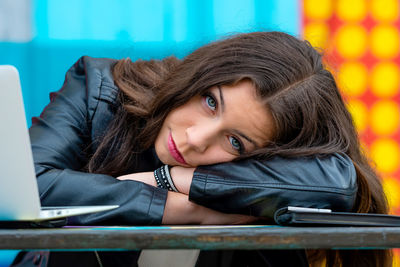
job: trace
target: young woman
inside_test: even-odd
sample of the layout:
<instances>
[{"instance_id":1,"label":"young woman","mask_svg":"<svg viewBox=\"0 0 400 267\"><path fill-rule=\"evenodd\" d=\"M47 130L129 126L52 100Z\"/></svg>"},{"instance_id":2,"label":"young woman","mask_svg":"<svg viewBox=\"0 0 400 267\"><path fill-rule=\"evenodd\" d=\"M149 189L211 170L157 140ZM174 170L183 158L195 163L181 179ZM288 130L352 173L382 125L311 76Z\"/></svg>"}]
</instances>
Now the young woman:
<instances>
[{"instance_id":1,"label":"young woman","mask_svg":"<svg viewBox=\"0 0 400 267\"><path fill-rule=\"evenodd\" d=\"M226 224L251 222L258 218L271 222L275 211L284 206L295 206L329 208L339 211L386 213L387 207L381 184L376 174L361 151L355 128L331 73L323 66L321 55L306 42L280 32L257 32L235 36L201 47L180 61L173 57L158 61L140 61L81 58L68 72L62 89L51 96L51 101L39 118L34 119L30 132L42 205L85 205L118 204L120 209L76 217L70 224L120 224L130 225L153 224ZM307 254L311 264L325 259L328 266L352 266L361 262L365 266L385 266L390 264L390 253L386 251L320 251ZM275 255L288 255L294 252L270 253L263 251L259 262L266 262ZM284 266L290 256L280 256L280 266ZM304 255L296 258L298 266L304 266ZM169 185L174 191L165 190Z\"/></svg>"}]
</instances>

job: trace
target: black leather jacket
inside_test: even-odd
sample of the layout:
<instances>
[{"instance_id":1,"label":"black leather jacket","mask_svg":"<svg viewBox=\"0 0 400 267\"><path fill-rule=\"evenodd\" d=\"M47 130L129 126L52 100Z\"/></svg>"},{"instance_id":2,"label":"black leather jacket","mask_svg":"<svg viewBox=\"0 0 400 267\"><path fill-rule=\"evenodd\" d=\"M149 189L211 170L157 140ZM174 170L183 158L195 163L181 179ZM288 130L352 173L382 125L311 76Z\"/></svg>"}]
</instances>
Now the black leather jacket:
<instances>
[{"instance_id":1,"label":"black leather jacket","mask_svg":"<svg viewBox=\"0 0 400 267\"><path fill-rule=\"evenodd\" d=\"M113 116L113 107L116 103L118 89L114 84L110 68L116 61L111 59L98 59L83 57L67 72L65 82L61 90L50 95L52 101L44 110L39 118L34 118L30 133L36 172L42 205L48 206L73 205L94 205L119 204L120 208L106 212L76 217L73 224L123 224L128 225L151 224L160 224L168 191L135 181L120 181L108 175L86 173L80 171L87 163L88 155L95 150L99 140ZM213 209L233 213L240 213L271 218L276 210L287 205L308 207L329 208L338 211L349 211L354 202L357 189L355 169L350 159L344 155L335 154L329 157L308 159L304 158L294 159L284 159L276 157L267 161L248 160L198 167L195 171L189 194L190 200ZM142 166L136 171L151 171L158 167L160 162L151 150L142 155Z\"/></svg>"}]
</instances>

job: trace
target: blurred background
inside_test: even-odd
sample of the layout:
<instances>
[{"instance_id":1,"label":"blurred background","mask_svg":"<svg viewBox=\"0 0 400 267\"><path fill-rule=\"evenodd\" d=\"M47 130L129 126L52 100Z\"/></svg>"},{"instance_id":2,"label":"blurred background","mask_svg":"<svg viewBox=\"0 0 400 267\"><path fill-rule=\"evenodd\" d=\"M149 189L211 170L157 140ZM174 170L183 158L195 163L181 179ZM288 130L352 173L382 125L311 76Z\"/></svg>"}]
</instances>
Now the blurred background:
<instances>
[{"instance_id":1,"label":"blurred background","mask_svg":"<svg viewBox=\"0 0 400 267\"><path fill-rule=\"evenodd\" d=\"M392 213L400 215L400 100L399 95L400 73L400 35L399 0L163 0L70 0L66 1L34 0L0 0L0 64L12 64L19 68L29 126L31 116L38 116L48 101L49 92L60 89L67 69L82 56L142 59L159 58L172 55L182 58L196 48L206 43L234 33L264 30L279 30L307 39L315 46L324 50L326 62L335 75L353 116L365 150L370 156L382 177L384 187L389 199Z\"/></svg>"},{"instance_id":2,"label":"blurred background","mask_svg":"<svg viewBox=\"0 0 400 267\"><path fill-rule=\"evenodd\" d=\"M400 149L399 145L400 137L399 125L400 121L399 95L400 73L399 69L400 59L399 55L400 39L399 0L304 0L301 6L302 14L301 25L301 33L305 38L310 40L313 45L324 49L326 61L336 75L337 81L346 99L361 138L364 149L371 157L383 179L383 185L388 197L392 213L400 215Z\"/></svg>"}]
</instances>

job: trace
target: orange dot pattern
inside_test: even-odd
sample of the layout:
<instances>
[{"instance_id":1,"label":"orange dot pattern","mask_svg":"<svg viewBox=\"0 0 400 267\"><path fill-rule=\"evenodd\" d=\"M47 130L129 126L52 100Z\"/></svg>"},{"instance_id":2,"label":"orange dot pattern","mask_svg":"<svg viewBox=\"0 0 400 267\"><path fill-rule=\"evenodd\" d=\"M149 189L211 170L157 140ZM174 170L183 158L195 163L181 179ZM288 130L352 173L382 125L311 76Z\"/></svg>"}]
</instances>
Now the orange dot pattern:
<instances>
[{"instance_id":1,"label":"orange dot pattern","mask_svg":"<svg viewBox=\"0 0 400 267\"><path fill-rule=\"evenodd\" d=\"M359 133L364 150L375 163L378 172L382 178L382 182L389 201L391 213L400 215L400 100L399 92L400 72L400 0L326 0L322 1L310 0L303 0L302 21L304 38L308 40L315 46L324 50L325 62L334 73L338 84L347 103ZM400 252L396 252L395 266L400 266Z\"/></svg>"}]
</instances>

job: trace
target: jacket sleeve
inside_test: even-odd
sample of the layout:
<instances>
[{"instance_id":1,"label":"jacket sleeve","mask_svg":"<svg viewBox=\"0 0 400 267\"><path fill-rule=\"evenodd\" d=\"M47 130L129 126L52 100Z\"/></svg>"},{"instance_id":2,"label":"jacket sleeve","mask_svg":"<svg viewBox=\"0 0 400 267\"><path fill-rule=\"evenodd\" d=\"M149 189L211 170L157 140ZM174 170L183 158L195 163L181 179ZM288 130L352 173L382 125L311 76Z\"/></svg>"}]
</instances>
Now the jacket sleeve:
<instances>
[{"instance_id":1,"label":"jacket sleeve","mask_svg":"<svg viewBox=\"0 0 400 267\"><path fill-rule=\"evenodd\" d=\"M240 213L272 219L276 210L288 206L295 206L317 208L327 208L337 211L350 211L354 203L357 189L355 168L350 158L345 155L334 154L323 158L297 158L291 159L276 157L263 161L251 159L237 162L231 162L209 166L200 166L195 171L190 190L189 196L190 200L213 209L230 213Z\"/></svg>"},{"instance_id":2,"label":"jacket sleeve","mask_svg":"<svg viewBox=\"0 0 400 267\"><path fill-rule=\"evenodd\" d=\"M113 177L106 175L86 173L80 171L87 163L87 150L93 142L91 123L103 90L107 84L102 77L102 71L99 66L93 65L88 58L82 58L66 73L66 79L62 88L59 92L51 94L51 102L44 110L39 118L34 118L30 133L34 162L41 202L43 206L72 206L95 205L119 205L120 207L114 210L75 217L72 223L90 225L98 223L105 224L161 224L162 217L167 194L166 190L159 189L137 181L120 181ZM103 68L109 70L110 62L104 62Z\"/></svg>"}]
</instances>

